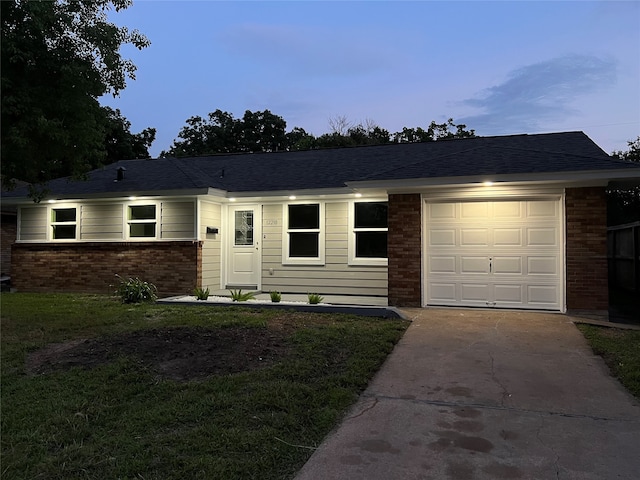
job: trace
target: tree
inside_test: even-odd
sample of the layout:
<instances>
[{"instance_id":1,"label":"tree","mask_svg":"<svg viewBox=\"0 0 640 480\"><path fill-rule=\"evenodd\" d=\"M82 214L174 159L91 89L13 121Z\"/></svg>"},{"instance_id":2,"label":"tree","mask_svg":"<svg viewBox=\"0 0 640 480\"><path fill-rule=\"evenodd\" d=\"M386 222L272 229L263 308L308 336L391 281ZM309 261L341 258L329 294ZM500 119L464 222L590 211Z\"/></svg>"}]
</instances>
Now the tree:
<instances>
[{"instance_id":1,"label":"tree","mask_svg":"<svg viewBox=\"0 0 640 480\"><path fill-rule=\"evenodd\" d=\"M613 188L607 190L608 204L608 225L617 225L640 221L640 185L636 185L625 188ZM638 136L635 141L627 141L629 149L626 151L616 151L612 152L612 156L620 160L632 162L640 162L640 136Z\"/></svg>"},{"instance_id":2,"label":"tree","mask_svg":"<svg viewBox=\"0 0 640 480\"><path fill-rule=\"evenodd\" d=\"M132 134L130 131L131 124L126 118L122 116L119 109L114 110L108 107L102 107L105 114L104 139L106 150L106 159L104 163L111 163L121 160L151 158L148 150L155 139L156 133L156 128L148 128L137 134Z\"/></svg>"},{"instance_id":3,"label":"tree","mask_svg":"<svg viewBox=\"0 0 640 480\"><path fill-rule=\"evenodd\" d=\"M474 129L468 130L465 124L461 124L455 125L453 119L449 118L446 123L438 124L433 120L425 131L422 127L410 128L405 127L401 132L396 132L393 137L394 141L398 143L408 143L433 141L449 139L470 138L476 137Z\"/></svg>"},{"instance_id":4,"label":"tree","mask_svg":"<svg viewBox=\"0 0 640 480\"><path fill-rule=\"evenodd\" d=\"M160 156L164 157L175 156L179 157L222 153L267 152L287 149L286 122L282 117L273 114L268 110L253 112L247 110L242 119L235 119L232 114L218 109L208 114L207 120L197 116L191 117L186 121L187 125L180 130L178 137L168 151L163 151Z\"/></svg>"},{"instance_id":5,"label":"tree","mask_svg":"<svg viewBox=\"0 0 640 480\"><path fill-rule=\"evenodd\" d=\"M1 79L2 97L1 114L2 184L10 188L16 178L41 186L33 190L34 195L50 179L66 175L80 176L107 159L105 132L109 113L99 105L98 97L110 93L116 95L125 88L127 79L135 79L135 65L129 60L121 57L119 50L122 45L131 44L140 49L149 45L148 38L136 31L107 22L107 12L112 9L119 11L131 5L131 0L118 0L36 1L15 0L0 2L2 27L1 48Z\"/></svg>"}]
</instances>

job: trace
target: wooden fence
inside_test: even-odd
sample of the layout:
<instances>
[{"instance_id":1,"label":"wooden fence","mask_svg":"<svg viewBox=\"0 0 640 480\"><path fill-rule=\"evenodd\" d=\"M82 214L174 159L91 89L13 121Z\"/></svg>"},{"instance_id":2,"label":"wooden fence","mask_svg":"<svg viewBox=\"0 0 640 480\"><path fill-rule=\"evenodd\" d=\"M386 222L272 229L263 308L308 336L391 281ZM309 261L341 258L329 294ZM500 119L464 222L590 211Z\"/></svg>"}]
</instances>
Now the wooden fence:
<instances>
[{"instance_id":1,"label":"wooden fence","mask_svg":"<svg viewBox=\"0 0 640 480\"><path fill-rule=\"evenodd\" d=\"M610 227L609 226L607 234L608 261L609 271L609 283L611 287L640 292L640 221L628 224Z\"/></svg>"}]
</instances>

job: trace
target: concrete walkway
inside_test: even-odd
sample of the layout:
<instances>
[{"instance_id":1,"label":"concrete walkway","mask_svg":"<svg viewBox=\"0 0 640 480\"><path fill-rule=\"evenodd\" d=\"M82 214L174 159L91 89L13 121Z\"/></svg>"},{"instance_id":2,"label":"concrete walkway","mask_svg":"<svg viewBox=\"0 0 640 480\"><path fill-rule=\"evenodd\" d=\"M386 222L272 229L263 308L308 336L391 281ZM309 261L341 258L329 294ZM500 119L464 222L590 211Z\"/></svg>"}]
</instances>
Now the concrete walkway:
<instances>
[{"instance_id":1,"label":"concrete walkway","mask_svg":"<svg viewBox=\"0 0 640 480\"><path fill-rule=\"evenodd\" d=\"M438 479L472 480L493 479L563 479L590 480L623 479L636 480L640 478L640 405L610 374L602 360L593 355L586 342L569 317L557 314L441 309L402 309L414 321L380 371L338 428L326 438L297 476L296 480L341 479L383 480Z\"/></svg>"}]
</instances>

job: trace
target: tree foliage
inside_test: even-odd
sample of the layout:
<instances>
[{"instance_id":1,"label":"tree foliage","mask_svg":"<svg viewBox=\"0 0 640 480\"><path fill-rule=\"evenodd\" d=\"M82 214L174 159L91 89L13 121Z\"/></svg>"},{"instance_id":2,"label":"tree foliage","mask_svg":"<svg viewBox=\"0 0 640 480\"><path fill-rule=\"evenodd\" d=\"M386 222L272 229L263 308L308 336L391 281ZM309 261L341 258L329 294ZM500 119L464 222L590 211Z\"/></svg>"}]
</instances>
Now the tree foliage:
<instances>
[{"instance_id":1,"label":"tree foliage","mask_svg":"<svg viewBox=\"0 0 640 480\"><path fill-rule=\"evenodd\" d=\"M286 133L286 123L282 117L273 114L268 110L261 112L246 111L242 119L236 119L230 113L217 110L208 114L206 119L198 116L190 117L169 150L161 153L162 157L175 156L191 156L224 153L291 151L400 143L423 142L459 138L475 137L475 130L468 130L464 124L455 125L452 118L441 124L432 121L427 128L405 128L400 132L392 134L369 119L360 123L352 123L344 116L339 116L329 119L329 132L316 137L298 126Z\"/></svg>"},{"instance_id":2,"label":"tree foliage","mask_svg":"<svg viewBox=\"0 0 640 480\"><path fill-rule=\"evenodd\" d=\"M218 109L208 114L206 119L199 116L193 116L186 120L186 125L179 132L178 139L174 141L168 151L163 151L160 156L165 157L175 156L179 157L221 153L238 153L278 151L284 149L288 143L285 120L281 117L273 114L268 110L253 112L247 110L241 119L236 119L232 114Z\"/></svg>"},{"instance_id":3,"label":"tree foliage","mask_svg":"<svg viewBox=\"0 0 640 480\"><path fill-rule=\"evenodd\" d=\"M640 221L640 185L636 185L625 188L615 188L607 190L608 198L608 225L617 225ZM621 160L640 163L640 136L638 136L635 141L627 141L629 149L626 151L616 151L612 152L612 156Z\"/></svg>"},{"instance_id":4,"label":"tree foliage","mask_svg":"<svg viewBox=\"0 0 640 480\"><path fill-rule=\"evenodd\" d=\"M150 158L149 149L156 136L156 128L147 128L136 134L130 132L131 123L121 114L119 109L114 110L109 107L102 107L105 117L104 133L106 152L106 160L103 162L107 164L121 160Z\"/></svg>"},{"instance_id":5,"label":"tree foliage","mask_svg":"<svg viewBox=\"0 0 640 480\"><path fill-rule=\"evenodd\" d=\"M131 5L131 0L117 0L37 1L14 0L0 2L2 27L1 49L2 127L2 185L10 186L15 178L34 184L42 184L50 179L66 175L81 175L112 156L107 147L106 133L113 121L123 118L118 114L114 119L113 112L100 106L98 97L110 93L116 95L125 88L127 79L134 79L136 68L131 61L122 57L119 52L121 45L130 44L140 49L149 45L148 39L137 31L114 25L107 20L107 13L111 10L119 11ZM128 122L123 120L124 131L128 131ZM143 135L148 142L150 130Z\"/></svg>"}]
</instances>

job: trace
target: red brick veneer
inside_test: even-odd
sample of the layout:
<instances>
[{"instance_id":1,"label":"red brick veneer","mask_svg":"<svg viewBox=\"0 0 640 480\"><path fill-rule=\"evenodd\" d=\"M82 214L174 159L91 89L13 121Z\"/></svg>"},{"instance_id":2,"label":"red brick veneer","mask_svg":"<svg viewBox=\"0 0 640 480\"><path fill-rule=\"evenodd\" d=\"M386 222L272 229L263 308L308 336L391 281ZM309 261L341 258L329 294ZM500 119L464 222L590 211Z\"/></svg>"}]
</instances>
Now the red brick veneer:
<instances>
[{"instance_id":1,"label":"red brick veneer","mask_svg":"<svg viewBox=\"0 0 640 480\"><path fill-rule=\"evenodd\" d=\"M67 292L110 293L117 282L115 275L137 277L155 284L160 295L187 294L202 282L202 242L182 241L174 242L128 242L106 243L99 242L81 243L17 243L12 246L12 287L19 291L38 292Z\"/></svg>"},{"instance_id":2,"label":"red brick veneer","mask_svg":"<svg viewBox=\"0 0 640 480\"><path fill-rule=\"evenodd\" d=\"M1 273L9 275L11 274L11 245L15 242L17 229L16 220L16 214L1 214L0 237L0 263Z\"/></svg>"},{"instance_id":3,"label":"red brick veneer","mask_svg":"<svg viewBox=\"0 0 640 480\"><path fill-rule=\"evenodd\" d=\"M608 274L607 257L606 202L605 189L602 187L568 188L565 193L566 235L566 297L568 310L595 310L606 311L608 307Z\"/></svg>"},{"instance_id":4,"label":"red brick veneer","mask_svg":"<svg viewBox=\"0 0 640 480\"><path fill-rule=\"evenodd\" d=\"M388 304L394 306L421 307L421 286L422 282L421 255L422 242L421 237L422 226L421 219L421 194L390 194L388 200Z\"/></svg>"}]
</instances>

